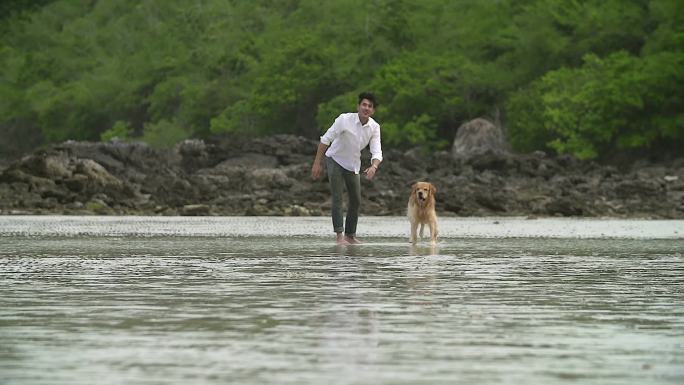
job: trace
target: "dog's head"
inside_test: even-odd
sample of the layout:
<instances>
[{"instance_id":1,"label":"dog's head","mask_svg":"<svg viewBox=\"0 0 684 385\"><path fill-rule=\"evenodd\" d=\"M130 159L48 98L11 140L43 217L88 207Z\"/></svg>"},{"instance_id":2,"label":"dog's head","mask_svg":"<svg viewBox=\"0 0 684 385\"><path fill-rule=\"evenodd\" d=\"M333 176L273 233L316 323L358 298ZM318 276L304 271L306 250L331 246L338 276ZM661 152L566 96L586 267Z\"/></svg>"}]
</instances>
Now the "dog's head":
<instances>
[{"instance_id":1,"label":"dog's head","mask_svg":"<svg viewBox=\"0 0 684 385\"><path fill-rule=\"evenodd\" d=\"M437 191L436 187L432 183L426 182L416 182L412 187L412 194L421 205L430 200L434 200L434 197Z\"/></svg>"}]
</instances>

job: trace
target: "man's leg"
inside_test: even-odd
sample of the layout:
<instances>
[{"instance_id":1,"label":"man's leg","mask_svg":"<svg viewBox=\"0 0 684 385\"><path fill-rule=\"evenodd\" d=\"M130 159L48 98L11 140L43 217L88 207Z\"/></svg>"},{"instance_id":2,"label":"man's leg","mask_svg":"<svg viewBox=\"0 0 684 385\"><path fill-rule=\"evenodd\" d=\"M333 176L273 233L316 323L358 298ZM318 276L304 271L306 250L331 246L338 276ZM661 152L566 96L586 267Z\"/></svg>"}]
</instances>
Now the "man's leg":
<instances>
[{"instance_id":1,"label":"man's leg","mask_svg":"<svg viewBox=\"0 0 684 385\"><path fill-rule=\"evenodd\" d=\"M360 243L355 238L360 207L361 200L360 183L360 175L348 171L344 173L345 177L344 180L347 190L349 201L345 226L345 235L350 243Z\"/></svg>"},{"instance_id":2,"label":"man's leg","mask_svg":"<svg viewBox=\"0 0 684 385\"><path fill-rule=\"evenodd\" d=\"M343 233L343 189L344 184L343 169L335 161L328 157L326 159L327 172L330 185L331 192L332 208L331 206L333 227L336 234L337 234L337 243L348 243L344 240Z\"/></svg>"}]
</instances>

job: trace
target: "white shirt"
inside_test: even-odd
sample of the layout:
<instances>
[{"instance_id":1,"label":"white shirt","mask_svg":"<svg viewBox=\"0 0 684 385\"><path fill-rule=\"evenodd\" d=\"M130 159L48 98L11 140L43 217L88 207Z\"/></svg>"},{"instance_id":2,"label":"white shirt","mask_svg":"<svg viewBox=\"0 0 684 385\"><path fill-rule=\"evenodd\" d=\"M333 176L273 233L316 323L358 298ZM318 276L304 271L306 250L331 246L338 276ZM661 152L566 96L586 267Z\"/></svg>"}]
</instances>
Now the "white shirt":
<instances>
[{"instance_id":1,"label":"white shirt","mask_svg":"<svg viewBox=\"0 0 684 385\"><path fill-rule=\"evenodd\" d=\"M360 158L361 154L361 150L370 144L371 159L377 159L382 161L380 126L376 121L371 118L363 126L357 113L344 113L337 117L334 123L321 138L321 143L331 146L326 151L325 155L331 158L344 168L357 174L359 173L361 164Z\"/></svg>"}]
</instances>

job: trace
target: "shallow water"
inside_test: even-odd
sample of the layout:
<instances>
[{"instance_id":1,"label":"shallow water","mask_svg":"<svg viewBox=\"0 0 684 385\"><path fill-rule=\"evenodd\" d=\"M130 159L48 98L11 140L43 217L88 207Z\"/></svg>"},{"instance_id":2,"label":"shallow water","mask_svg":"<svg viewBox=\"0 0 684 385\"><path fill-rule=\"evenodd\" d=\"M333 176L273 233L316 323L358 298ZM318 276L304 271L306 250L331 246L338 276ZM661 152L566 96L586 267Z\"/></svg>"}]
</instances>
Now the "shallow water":
<instances>
[{"instance_id":1,"label":"shallow water","mask_svg":"<svg viewBox=\"0 0 684 385\"><path fill-rule=\"evenodd\" d=\"M443 238L434 247L427 243L409 246L405 218L361 218L360 229L366 244L339 248L331 243L328 218L0 217L0 384L153 384L157 383L324 384L679 384L684 382L684 244L684 221L469 219L441 219Z\"/></svg>"}]
</instances>

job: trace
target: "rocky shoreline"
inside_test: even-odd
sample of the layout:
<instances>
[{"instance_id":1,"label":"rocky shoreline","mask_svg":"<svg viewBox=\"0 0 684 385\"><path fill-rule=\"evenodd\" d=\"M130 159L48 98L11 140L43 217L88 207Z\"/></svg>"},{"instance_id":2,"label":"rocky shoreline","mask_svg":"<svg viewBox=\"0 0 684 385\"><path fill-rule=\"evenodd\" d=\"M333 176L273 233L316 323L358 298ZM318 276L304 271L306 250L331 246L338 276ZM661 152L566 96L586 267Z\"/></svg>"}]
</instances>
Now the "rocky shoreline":
<instances>
[{"instance_id":1,"label":"rocky shoreline","mask_svg":"<svg viewBox=\"0 0 684 385\"><path fill-rule=\"evenodd\" d=\"M330 197L326 179L311 181L310 171L317 144L314 140L286 135L262 138L215 138L206 141L187 140L168 150L155 149L141 143L113 142L105 143L67 142L36 151L6 166L0 173L0 214L143 215L320 216L330 213ZM383 163L374 181L362 180L362 215L404 215L411 183L426 179L437 185L437 208L440 216L520 216L537 217L560 216L643 218L684 218L684 157L661 165L641 161L623 169L564 156L554 157L541 153L523 154L489 151L463 156L447 151L426 154L418 148L403 152L385 147ZM365 152L363 162L368 165L369 154Z\"/></svg>"}]
</instances>

